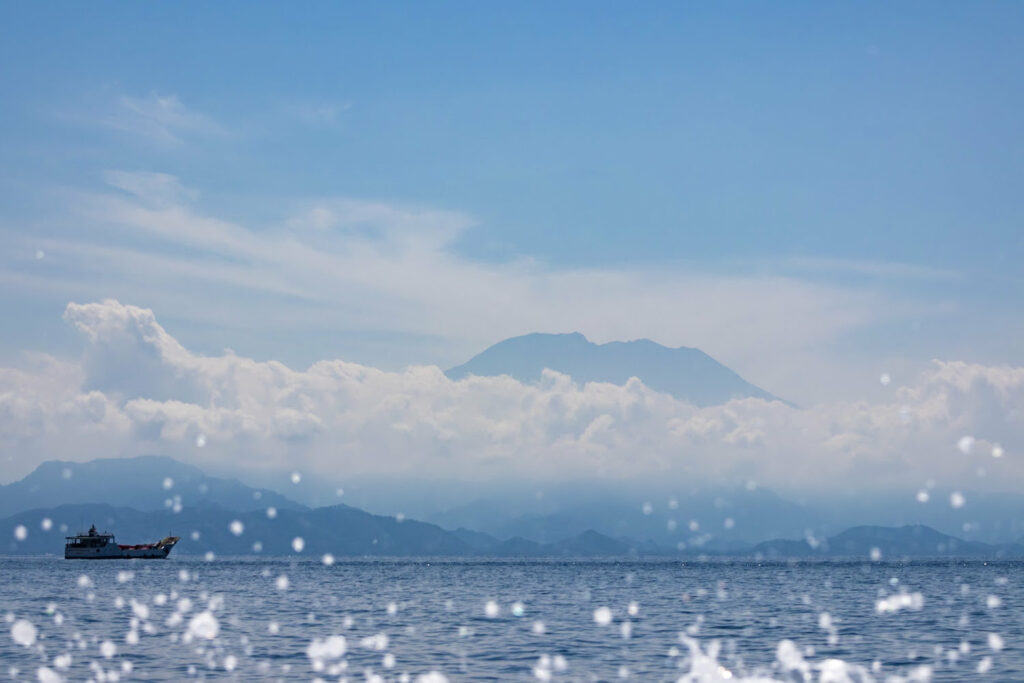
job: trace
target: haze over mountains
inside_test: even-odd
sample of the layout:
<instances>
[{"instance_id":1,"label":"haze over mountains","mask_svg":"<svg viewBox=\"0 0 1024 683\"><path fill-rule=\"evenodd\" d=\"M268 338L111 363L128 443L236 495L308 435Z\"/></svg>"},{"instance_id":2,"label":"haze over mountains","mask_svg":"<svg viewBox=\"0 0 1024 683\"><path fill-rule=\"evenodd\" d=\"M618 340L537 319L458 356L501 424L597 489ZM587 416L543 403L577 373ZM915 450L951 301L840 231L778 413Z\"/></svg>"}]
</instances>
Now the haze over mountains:
<instances>
[{"instance_id":1,"label":"haze over mountains","mask_svg":"<svg viewBox=\"0 0 1024 683\"><path fill-rule=\"evenodd\" d=\"M0 554L61 554L64 532L76 532L92 523L118 534L120 542L151 542L169 533L183 537L177 554L294 555L293 538L305 539L299 554L350 556L441 556L542 557L646 556L867 557L877 551L887 558L939 556L1024 557L1016 527L1009 527L997 543L961 539L917 523L898 527L871 525L827 533L830 523L820 523L820 510L786 501L768 491L747 489L715 495L695 491L657 510L652 504L636 505L615 497L577 498L575 504L544 514L514 515L510 507L503 515L483 502L450 510L432 522L371 513L344 504L311 509L270 490L251 488L236 480L207 477L201 470L163 457L103 459L81 464L50 461L24 479L1 489L6 519L0 519ZM63 495L73 494L80 502L53 502Z\"/></svg>"},{"instance_id":2,"label":"haze over mountains","mask_svg":"<svg viewBox=\"0 0 1024 683\"><path fill-rule=\"evenodd\" d=\"M28 509L52 507L69 504L102 502L143 511L157 510L173 506L176 498L191 505L210 503L237 510L261 510L270 505L280 509L306 509L306 507L269 489L254 489L236 480L208 476L200 469L165 456L148 455L131 458L109 458L80 463L48 460L23 479L0 487L0 518Z\"/></svg>"},{"instance_id":3,"label":"haze over mountains","mask_svg":"<svg viewBox=\"0 0 1024 683\"><path fill-rule=\"evenodd\" d=\"M578 383L605 382L622 385L635 376L652 389L701 406L718 405L731 399L752 397L768 400L782 400L749 382L699 349L685 347L669 348L646 339L632 341L595 344L578 332L566 334L536 333L510 338L493 345L463 364L449 369L446 373L451 379L460 379L470 375L487 376L508 375L524 383L539 381L544 368L570 375Z\"/></svg>"}]
</instances>

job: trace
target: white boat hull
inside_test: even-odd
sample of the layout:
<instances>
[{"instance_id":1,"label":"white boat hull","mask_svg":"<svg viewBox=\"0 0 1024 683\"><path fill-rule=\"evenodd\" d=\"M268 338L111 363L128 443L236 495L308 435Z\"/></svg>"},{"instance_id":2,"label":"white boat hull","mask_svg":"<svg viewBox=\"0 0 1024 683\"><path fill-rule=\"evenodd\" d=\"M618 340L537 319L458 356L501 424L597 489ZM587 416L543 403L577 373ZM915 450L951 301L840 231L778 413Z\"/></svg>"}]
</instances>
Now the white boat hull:
<instances>
[{"instance_id":1,"label":"white boat hull","mask_svg":"<svg viewBox=\"0 0 1024 683\"><path fill-rule=\"evenodd\" d=\"M125 545L117 544L113 534L97 532L94 524L87 533L66 537L65 559L165 559L179 540L179 537L169 536L156 543L132 545Z\"/></svg>"}]
</instances>

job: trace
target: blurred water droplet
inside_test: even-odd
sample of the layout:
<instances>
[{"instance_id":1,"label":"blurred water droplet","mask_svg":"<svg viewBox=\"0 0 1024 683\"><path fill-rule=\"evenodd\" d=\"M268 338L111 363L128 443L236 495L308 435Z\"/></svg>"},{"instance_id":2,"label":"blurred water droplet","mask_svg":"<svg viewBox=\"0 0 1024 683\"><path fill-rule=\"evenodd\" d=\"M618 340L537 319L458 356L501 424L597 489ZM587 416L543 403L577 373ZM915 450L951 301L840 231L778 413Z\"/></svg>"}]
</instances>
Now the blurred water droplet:
<instances>
[{"instance_id":1,"label":"blurred water droplet","mask_svg":"<svg viewBox=\"0 0 1024 683\"><path fill-rule=\"evenodd\" d=\"M302 477L300 473L296 471L291 474L291 482L294 484L299 484L301 481Z\"/></svg>"},{"instance_id":2,"label":"blurred water droplet","mask_svg":"<svg viewBox=\"0 0 1024 683\"><path fill-rule=\"evenodd\" d=\"M236 536L240 536L244 531L244 525L241 521L236 519L231 522L229 526L231 533Z\"/></svg>"},{"instance_id":3,"label":"blurred water droplet","mask_svg":"<svg viewBox=\"0 0 1024 683\"><path fill-rule=\"evenodd\" d=\"M205 434L200 433L196 438L195 443L198 448L203 448L207 443L207 438Z\"/></svg>"},{"instance_id":4,"label":"blurred water droplet","mask_svg":"<svg viewBox=\"0 0 1024 683\"><path fill-rule=\"evenodd\" d=\"M305 545L303 537L295 537L292 541L291 545L294 552L299 553L303 552Z\"/></svg>"},{"instance_id":5,"label":"blurred water droplet","mask_svg":"<svg viewBox=\"0 0 1024 683\"><path fill-rule=\"evenodd\" d=\"M957 509L963 507L966 501L962 493L956 491L951 494L950 499L950 503L952 507Z\"/></svg>"},{"instance_id":6,"label":"blurred water droplet","mask_svg":"<svg viewBox=\"0 0 1024 683\"><path fill-rule=\"evenodd\" d=\"M975 438L969 435L965 435L957 442L957 446L961 452L965 454L969 454L973 447L975 442Z\"/></svg>"},{"instance_id":7,"label":"blurred water droplet","mask_svg":"<svg viewBox=\"0 0 1024 683\"><path fill-rule=\"evenodd\" d=\"M21 619L14 622L11 628L11 636L16 644L26 647L30 647L36 642L37 634L37 629L32 623L24 619Z\"/></svg>"},{"instance_id":8,"label":"blurred water droplet","mask_svg":"<svg viewBox=\"0 0 1024 683\"><path fill-rule=\"evenodd\" d=\"M602 606L594 610L593 614L593 618L596 624L602 626L610 624L612 620L612 611L607 607Z\"/></svg>"},{"instance_id":9,"label":"blurred water droplet","mask_svg":"<svg viewBox=\"0 0 1024 683\"><path fill-rule=\"evenodd\" d=\"M16 540L23 541L27 539L28 533L27 528L23 525L18 524L14 529L13 534Z\"/></svg>"},{"instance_id":10,"label":"blurred water droplet","mask_svg":"<svg viewBox=\"0 0 1024 683\"><path fill-rule=\"evenodd\" d=\"M881 386L889 386L891 382L891 376L887 373L882 373L879 379Z\"/></svg>"}]
</instances>

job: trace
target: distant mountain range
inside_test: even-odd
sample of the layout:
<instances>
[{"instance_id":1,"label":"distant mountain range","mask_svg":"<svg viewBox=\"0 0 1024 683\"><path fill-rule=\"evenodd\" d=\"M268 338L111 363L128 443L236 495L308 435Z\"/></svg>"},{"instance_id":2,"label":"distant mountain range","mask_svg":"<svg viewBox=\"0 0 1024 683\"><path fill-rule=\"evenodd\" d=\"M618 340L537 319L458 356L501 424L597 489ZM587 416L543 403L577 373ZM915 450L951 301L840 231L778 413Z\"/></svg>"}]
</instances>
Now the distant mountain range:
<instances>
[{"instance_id":1,"label":"distant mountain range","mask_svg":"<svg viewBox=\"0 0 1024 683\"><path fill-rule=\"evenodd\" d=\"M849 557L888 559L919 557L1024 557L1024 546L1019 543L998 545L967 541L942 533L924 525L907 525L902 527L862 526L850 528L828 539L775 540L758 544L751 549L751 554L769 558Z\"/></svg>"},{"instance_id":2,"label":"distant mountain range","mask_svg":"<svg viewBox=\"0 0 1024 683\"><path fill-rule=\"evenodd\" d=\"M448 370L445 375L456 380L472 375L483 376L508 375L524 383L539 381L543 369L551 369L569 375L579 383L604 382L622 385L635 376L652 389L701 406L718 405L731 399L752 397L768 400L782 400L749 382L699 349L683 347L669 348L646 339L626 342L592 343L579 333L561 334L536 333L507 339L490 347L463 364Z\"/></svg>"},{"instance_id":3,"label":"distant mountain range","mask_svg":"<svg viewBox=\"0 0 1024 683\"><path fill-rule=\"evenodd\" d=\"M47 508L65 504L103 502L113 506L149 511L183 505L213 504L236 510L260 510L272 505L279 509L303 510L307 507L268 489L254 489L236 480L208 476L199 469L168 457L154 456L99 459L84 463L47 461L23 479L0 487L0 517L35 508Z\"/></svg>"},{"instance_id":4,"label":"distant mountain range","mask_svg":"<svg viewBox=\"0 0 1024 683\"><path fill-rule=\"evenodd\" d=\"M182 537L174 555L202 555L210 551L217 556L319 556L329 553L337 557L456 557L535 558L654 557L709 558L746 557L765 559L848 558L893 560L932 557L1024 558L1024 545L996 545L964 541L923 526L887 527L856 527L822 541L775 540L755 545L673 548L626 538L615 538L590 530L551 543L540 543L517 536L503 540L465 528L449 532L433 524L375 515L343 505L306 510L280 510L272 518L265 511L235 512L211 504L186 509L176 513L170 510L146 512L103 504L77 504L23 512L0 521L0 538L8 539L0 554L21 555L62 555L64 536L95 524L99 530L113 532L121 543L153 542L168 534ZM28 535L20 541L16 532L21 525ZM299 550L293 544L296 538L303 540Z\"/></svg>"},{"instance_id":5,"label":"distant mountain range","mask_svg":"<svg viewBox=\"0 0 1024 683\"><path fill-rule=\"evenodd\" d=\"M601 491L588 496L578 495L575 500L559 506L556 511L519 514L501 509L500 502L482 500L429 516L428 520L446 528L472 528L498 538L520 537L540 544L551 543L592 530L613 538L633 538L676 549L678 542L748 544L764 539L802 535L814 513L763 489L740 489L684 489L667 504L663 498L658 506L631 502L611 492Z\"/></svg>"},{"instance_id":6,"label":"distant mountain range","mask_svg":"<svg viewBox=\"0 0 1024 683\"><path fill-rule=\"evenodd\" d=\"M897 527L877 525L856 526L827 537L799 531L812 512L760 489L713 493L695 490L655 511L653 505L636 506L608 495L578 499L575 504L553 512L515 516L483 515L489 508L476 503L444 514L440 524L375 514L345 505L308 508L267 489L254 489L236 480L207 477L202 471L169 458L151 456L128 459L105 459L79 464L56 461L45 463L23 480L0 488L0 504L7 513L0 521L0 554L62 554L64 536L94 525L117 534L121 543L152 542L170 533L183 537L175 554L255 555L322 555L351 556L620 557L624 556L801 558L1024 557L1024 545L1013 543L992 544L960 539L919 523ZM299 552L292 546L295 538L304 539ZM751 539L770 538L777 532L781 538L760 542Z\"/></svg>"}]
</instances>

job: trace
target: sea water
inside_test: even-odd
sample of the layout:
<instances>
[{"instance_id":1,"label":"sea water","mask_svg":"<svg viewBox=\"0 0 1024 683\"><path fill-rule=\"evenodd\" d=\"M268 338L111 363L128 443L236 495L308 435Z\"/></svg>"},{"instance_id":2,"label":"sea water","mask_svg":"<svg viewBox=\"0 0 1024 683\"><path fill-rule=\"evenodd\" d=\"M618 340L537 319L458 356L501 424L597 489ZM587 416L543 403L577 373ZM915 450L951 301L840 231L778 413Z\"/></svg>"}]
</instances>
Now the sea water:
<instances>
[{"instance_id":1,"label":"sea water","mask_svg":"<svg viewBox=\"0 0 1024 683\"><path fill-rule=\"evenodd\" d=\"M778 562L381 560L205 559L174 557L164 561L69 561L53 558L0 558L0 678L31 681L234 680L469 681L473 680L658 681L902 681L1024 681L1024 594L1020 562Z\"/></svg>"}]
</instances>

